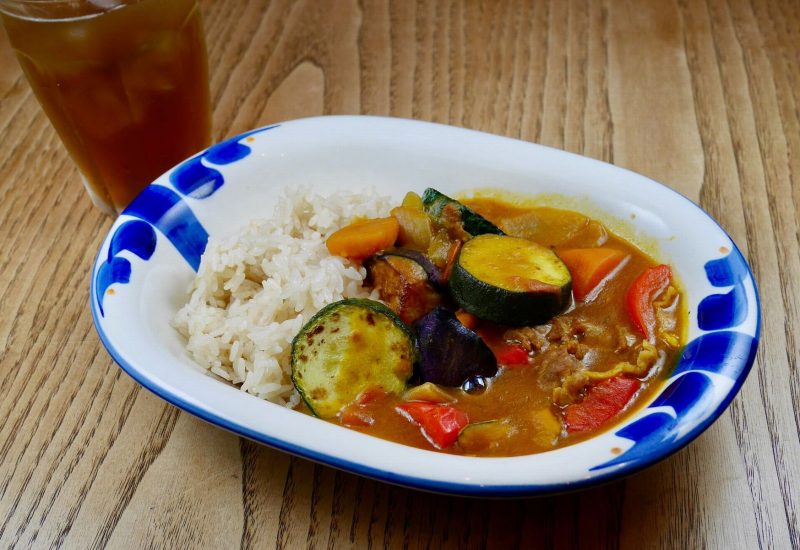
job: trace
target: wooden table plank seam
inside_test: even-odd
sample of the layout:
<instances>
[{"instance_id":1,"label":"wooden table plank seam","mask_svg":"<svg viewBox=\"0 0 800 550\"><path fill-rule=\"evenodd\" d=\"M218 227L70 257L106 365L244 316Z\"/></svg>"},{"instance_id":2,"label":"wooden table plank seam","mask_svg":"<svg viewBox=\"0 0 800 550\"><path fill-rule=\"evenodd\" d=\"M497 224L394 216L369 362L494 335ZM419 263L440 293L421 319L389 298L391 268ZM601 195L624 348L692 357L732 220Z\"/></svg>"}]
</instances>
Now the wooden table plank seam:
<instances>
[{"instance_id":1,"label":"wooden table plank seam","mask_svg":"<svg viewBox=\"0 0 800 550\"><path fill-rule=\"evenodd\" d=\"M0 102L5 104L12 99L17 99L14 108L7 113L3 113L3 117L0 121L0 128L5 133L12 126L20 112L25 108L30 106L32 93L24 78L21 77L16 79L12 87L0 98ZM14 143L10 153L0 166L0 173L5 173L6 169L6 164L16 158L15 152L19 150L20 143ZM3 186L0 199L5 199L5 194L11 190L10 186ZM14 135L8 132L7 135ZM1 142L8 138L3 138Z\"/></svg>"},{"instance_id":2,"label":"wooden table plank seam","mask_svg":"<svg viewBox=\"0 0 800 550\"><path fill-rule=\"evenodd\" d=\"M27 299L30 295L34 282L32 278L29 284L24 291L20 293L21 297L15 309L15 317L21 314L24 310L24 306ZM11 378L11 385L8 389L9 393L15 382L21 377L21 373L24 374L24 370L20 368L22 359L21 357L20 361L16 362L11 372L13 372L13 378ZM23 260L16 266L14 279L18 280L20 274L20 270L29 266L27 251L23 256ZM12 342L15 340L17 324L13 323L6 339ZM0 391L7 396L6 388L9 378L4 376L0 385ZM5 297L5 293L11 287L7 287L0 299L3 303L7 303ZM38 341L31 341L26 339L25 341L30 343L32 349ZM42 356L34 356L34 364ZM42 347L40 353L44 353L46 348ZM46 338L43 334L39 336ZM28 386L23 385L23 389ZM76 311L75 315L79 315ZM46 256L47 252L43 255Z\"/></svg>"},{"instance_id":3,"label":"wooden table plank seam","mask_svg":"<svg viewBox=\"0 0 800 550\"><path fill-rule=\"evenodd\" d=\"M288 530L292 527L290 511L293 503L294 474L294 462L296 459L292 456L289 469L285 479L282 499L281 500L282 504L279 516L279 522L276 540L276 548L286 548L285 540Z\"/></svg>"},{"instance_id":4,"label":"wooden table plank seam","mask_svg":"<svg viewBox=\"0 0 800 550\"><path fill-rule=\"evenodd\" d=\"M10 221L9 231L6 235L10 242L8 255L20 258L26 258L31 251L31 246L42 227L47 223L47 218L37 214L37 205L53 206L56 202L56 184L48 177L55 173L63 164L49 167L53 170L42 175L43 182L40 186L38 181L24 181L34 188L35 192L16 196L10 201L4 201L0 210L0 219L5 219ZM38 159L29 158L32 153L27 152L19 164L21 166L36 166ZM45 122L41 121L38 125L39 134L33 136L43 136L47 134L48 129ZM31 235L25 235L25 229L30 228L35 219L40 224L34 228L38 232ZM5 304L5 297L8 287L3 289L3 293L0 298ZM26 237L30 237L27 244L19 242ZM15 270L12 283L19 274L19 270ZM17 265L22 268L26 267L22 260ZM65 164L66 159L62 155L61 160ZM35 125L31 130L37 130Z\"/></svg>"},{"instance_id":5,"label":"wooden table plank seam","mask_svg":"<svg viewBox=\"0 0 800 550\"><path fill-rule=\"evenodd\" d=\"M760 366L768 363L763 342L770 337L762 330L762 344L759 348L754 369L758 376L760 394L766 420L767 427L770 433L772 455L776 472L780 479L783 462L781 449L776 445L781 435L775 429L775 413L771 398L767 391L769 385L765 377L764 369ZM742 168L741 149L736 146L736 138L733 137L735 156L739 173L739 188L744 204L747 194L744 185L748 179ZM758 223L753 220L751 211L745 208L745 226L748 243L756 242L756 233L753 227ZM761 276L764 272L757 255L748 255L748 260L753 269L756 280L762 284L766 277ZM793 529L788 523L790 511L787 505L786 485L785 480L779 479L783 508L788 528ZM768 549L774 542L774 535L766 524L764 534ZM729 122L735 126L735 120L730 113L735 109L727 103Z\"/></svg>"},{"instance_id":6,"label":"wooden table plank seam","mask_svg":"<svg viewBox=\"0 0 800 550\"><path fill-rule=\"evenodd\" d=\"M20 155L20 150L25 150L26 144L21 142L13 144L7 157L0 162L0 173L13 171L17 171L16 167L22 165L26 165L29 160L30 150L26 151L24 155ZM16 122L18 117L25 113L26 107L29 112L30 118L18 125L30 130L36 129L31 127L32 122L37 122L42 134L32 136L34 142L38 142L44 134L48 133L47 123L41 119L41 115L37 117L32 109L30 109L30 99L25 103L20 103L19 111L14 113L9 122ZM22 129L11 127L14 125L9 124L3 130L8 133L17 132ZM24 196L15 195L14 200L29 200L30 196ZM6 220L7 212L0 211L3 215L1 219ZM26 210L16 210L20 212L30 213L30 209ZM7 201L4 200L2 204L7 205ZM10 186L5 188L10 190Z\"/></svg>"},{"instance_id":7,"label":"wooden table plank seam","mask_svg":"<svg viewBox=\"0 0 800 550\"><path fill-rule=\"evenodd\" d=\"M128 473L123 480L115 501L111 509L107 511L100 524L100 528L92 541L92 548L105 548L111 537L127 505L131 500L142 479L165 446L178 418L179 411L171 405L163 403L161 414L156 425Z\"/></svg>"},{"instance_id":8,"label":"wooden table plank seam","mask_svg":"<svg viewBox=\"0 0 800 550\"><path fill-rule=\"evenodd\" d=\"M37 527L31 534L29 542L32 547L35 543L44 524L49 512L53 507L58 496L77 465L85 453L85 447L80 447L76 455L67 466L62 479L55 478L56 485L49 500L39 515L39 519ZM56 471L66 457L66 453L71 443L78 439L79 432L90 426L85 440L87 443L95 432L98 420L91 424L86 424L91 408L86 408L79 417L77 422L67 438L67 444L57 453L58 458L47 470L46 479L52 480ZM41 488L36 492L34 500L30 503L27 514L17 531L16 536L20 540L38 510L45 493L50 489L51 482ZM93 402L98 396L104 381L99 379L89 395L89 401ZM84 373L84 377L69 398L67 408L73 403L88 373ZM67 414L61 414L48 440L52 440L55 432L59 431ZM49 445L40 449L37 458L37 466L48 449ZM95 358L100 354L98 349Z\"/></svg>"},{"instance_id":9,"label":"wooden table plank seam","mask_svg":"<svg viewBox=\"0 0 800 550\"><path fill-rule=\"evenodd\" d=\"M66 526L62 527L57 537L56 535L54 546L58 547L63 542L63 538L69 530L71 526L71 522L67 522ZM77 506L74 506L71 514L67 514L69 518L71 515L73 519L86 493L87 486L84 486L84 489L78 492ZM68 472L73 471L79 462L84 450L82 447L79 453L69 464ZM84 440L88 440L92 438L99 422L99 416L91 426ZM111 380L111 385L114 386L121 378L119 371ZM111 392L107 391L108 398L102 402L102 408L108 405ZM76 425L77 430L84 430L87 426L81 423ZM138 387L134 386L132 389L132 397L138 392ZM91 407L86 409L85 414L88 415L91 411ZM98 393L93 391L92 402ZM96 358L100 356L101 350L97 350ZM65 482L69 480L69 473L64 478ZM98 463L95 468L96 472L99 468L100 464ZM130 407L124 410L129 413ZM104 381L102 379L99 382L101 385ZM71 436L68 441L72 440ZM130 404L132 406L132 398ZM55 499L57 495L52 498Z\"/></svg>"},{"instance_id":10,"label":"wooden table plank seam","mask_svg":"<svg viewBox=\"0 0 800 550\"><path fill-rule=\"evenodd\" d=\"M0 97L0 102L11 98L13 95L24 94L19 103L22 103L29 98L27 96L31 94L30 87L28 86L24 76L20 74L12 80ZM11 114L13 117L13 112Z\"/></svg>"},{"instance_id":11,"label":"wooden table plank seam","mask_svg":"<svg viewBox=\"0 0 800 550\"><path fill-rule=\"evenodd\" d=\"M93 434L97 424L100 420L96 420L94 425L88 425L81 422L76 424L75 428L77 431L75 432L76 436L78 431L84 431L89 430L84 440L85 441L90 440ZM30 521L41 496L41 493L36 500L31 504L29 508L27 521L20 523L20 529L27 527L27 522ZM92 391L90 395L91 396L90 401L92 404L98 394L100 386L104 383L103 379L98 379L98 385L95 390ZM83 447L79 447L78 452L78 456L73 461L67 471L71 471L77 463L80 457L83 453L84 449ZM70 436L67 440L67 445L70 446L74 443L74 439ZM90 407L83 411L84 416L83 420L91 411L91 407ZM58 453L59 461L64 457L64 453ZM32 470L28 476L28 481L32 477L34 472ZM111 380L115 380L112 384L119 380L119 376L117 376ZM59 420L63 420L65 415L61 414L59 416ZM64 481L68 480L70 475L65 475ZM22 533L20 530L17 534L18 537L21 537ZM97 350L96 357L100 355L100 350ZM22 495L24 491L24 486L19 494ZM13 511L8 516L8 518L14 517L12 516ZM104 406L108 404L107 399L103 404ZM39 454L43 454L44 450L43 448ZM82 384L78 384L78 388L77 392ZM4 527L0 532L5 531ZM24 452L19 455L24 456ZM41 519L44 520L44 514ZM56 428L60 428L60 422L58 427ZM52 433L50 438L52 438ZM27 449L27 442L26 447ZM40 525L41 528L41 522Z\"/></svg>"},{"instance_id":12,"label":"wooden table plank seam","mask_svg":"<svg viewBox=\"0 0 800 550\"><path fill-rule=\"evenodd\" d=\"M797 515L793 505L796 500L787 472L789 466L784 457L785 453L780 445L781 435L775 428L775 415L769 423L773 444L773 452L779 477L789 534L794 547L800 547L800 535L797 530ZM758 121L758 107L753 111L754 124L758 130L756 136L766 192L770 225L774 227L778 226L781 215L773 193L769 192L770 184L773 180L770 168L765 156L766 143L761 131L766 127L766 121ZM742 54L742 59L748 83L748 90L751 97L757 97L761 95L755 84L762 80L755 75L754 62L747 53L752 50L745 47L739 25L733 24ZM776 270L780 282L779 287L784 312L787 316L784 322L788 326L792 324L792 311L791 300L787 295L794 287L785 278L783 270ZM785 253L783 245L776 232L773 236L774 249L777 255L778 265L786 265L791 258L797 258L797 249L792 256ZM788 356L797 350L793 350L787 345L787 363L790 368L789 381L790 394L794 402L798 402L796 371L791 368L793 362ZM768 414L772 411L770 395L765 390L762 394ZM797 412L795 411L794 419L795 435L800 435L800 430L797 420ZM785 332L787 344L791 342L790 330ZM793 227L797 227L796 217L793 221ZM762 102L751 102L757 106ZM769 145L774 145L771 139Z\"/></svg>"}]
</instances>

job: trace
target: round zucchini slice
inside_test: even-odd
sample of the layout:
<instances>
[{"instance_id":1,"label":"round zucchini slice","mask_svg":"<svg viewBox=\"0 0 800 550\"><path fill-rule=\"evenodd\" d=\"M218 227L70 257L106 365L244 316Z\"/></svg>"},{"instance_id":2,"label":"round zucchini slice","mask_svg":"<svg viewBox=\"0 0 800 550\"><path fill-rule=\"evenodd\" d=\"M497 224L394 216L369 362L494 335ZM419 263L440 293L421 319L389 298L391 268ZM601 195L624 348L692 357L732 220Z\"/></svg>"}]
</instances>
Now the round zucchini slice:
<instances>
[{"instance_id":1,"label":"round zucchini slice","mask_svg":"<svg viewBox=\"0 0 800 550\"><path fill-rule=\"evenodd\" d=\"M432 188L426 188L423 194L422 201L425 212L441 225L447 227L449 217L449 223L458 222L465 232L471 236L475 236L483 234L504 234L502 230L468 207L456 200Z\"/></svg>"},{"instance_id":2,"label":"round zucchini slice","mask_svg":"<svg viewBox=\"0 0 800 550\"><path fill-rule=\"evenodd\" d=\"M354 401L363 390L380 387L389 394L401 394L406 388L406 382L412 375L417 353L415 336L394 312L379 302L362 299L347 299L326 306L310 319L293 340L291 354L292 380L299 393L314 414L322 418L332 418L346 405Z\"/></svg>"},{"instance_id":3,"label":"round zucchini slice","mask_svg":"<svg viewBox=\"0 0 800 550\"><path fill-rule=\"evenodd\" d=\"M455 301L463 308L481 319L512 326L531 326L543 323L564 310L570 304L571 290L571 276L566 266L551 249L525 239L507 236L485 234L473 238L465 242L455 263L449 282L450 293Z\"/></svg>"}]
</instances>

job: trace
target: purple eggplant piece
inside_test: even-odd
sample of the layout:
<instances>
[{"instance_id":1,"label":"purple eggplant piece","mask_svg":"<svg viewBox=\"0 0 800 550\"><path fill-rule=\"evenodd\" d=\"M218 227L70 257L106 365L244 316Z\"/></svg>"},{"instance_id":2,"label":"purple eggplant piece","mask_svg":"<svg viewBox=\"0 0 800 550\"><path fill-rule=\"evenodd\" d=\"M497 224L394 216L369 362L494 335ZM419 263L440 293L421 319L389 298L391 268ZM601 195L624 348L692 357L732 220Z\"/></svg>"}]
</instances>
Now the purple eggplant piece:
<instances>
[{"instance_id":1,"label":"purple eggplant piece","mask_svg":"<svg viewBox=\"0 0 800 550\"><path fill-rule=\"evenodd\" d=\"M441 270L423 253L419 251L407 248L393 248L377 254L375 258L380 258L393 255L403 257L412 260L421 266L427 275L430 283L435 287L439 289L444 288L446 283L443 279Z\"/></svg>"},{"instance_id":2,"label":"purple eggplant piece","mask_svg":"<svg viewBox=\"0 0 800 550\"><path fill-rule=\"evenodd\" d=\"M497 362L494 354L478 334L462 325L452 312L439 306L414 323L414 328L417 334L420 357L417 367L417 378L422 382L429 382L451 387L459 387L467 380L475 376L492 377L497 373Z\"/></svg>"}]
</instances>

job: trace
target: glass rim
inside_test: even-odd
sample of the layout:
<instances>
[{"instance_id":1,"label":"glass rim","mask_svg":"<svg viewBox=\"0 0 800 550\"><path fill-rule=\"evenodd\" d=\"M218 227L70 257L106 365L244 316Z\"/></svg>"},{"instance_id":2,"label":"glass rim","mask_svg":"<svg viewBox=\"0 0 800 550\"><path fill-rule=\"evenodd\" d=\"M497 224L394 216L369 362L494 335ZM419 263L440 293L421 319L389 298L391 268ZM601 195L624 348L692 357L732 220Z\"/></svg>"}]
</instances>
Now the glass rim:
<instances>
[{"instance_id":1,"label":"glass rim","mask_svg":"<svg viewBox=\"0 0 800 550\"><path fill-rule=\"evenodd\" d=\"M12 17L50 21L66 20L91 17L97 16L123 7L141 2L143 0L0 0L0 14L4 14Z\"/></svg>"}]
</instances>

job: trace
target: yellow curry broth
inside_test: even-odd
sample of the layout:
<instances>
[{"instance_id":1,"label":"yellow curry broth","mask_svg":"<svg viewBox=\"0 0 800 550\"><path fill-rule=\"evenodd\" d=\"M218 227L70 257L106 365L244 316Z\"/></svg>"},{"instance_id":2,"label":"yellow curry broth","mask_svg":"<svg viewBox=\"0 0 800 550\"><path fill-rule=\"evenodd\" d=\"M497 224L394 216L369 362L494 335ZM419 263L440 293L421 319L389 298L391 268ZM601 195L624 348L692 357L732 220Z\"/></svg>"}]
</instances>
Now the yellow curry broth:
<instances>
[{"instance_id":1,"label":"yellow curry broth","mask_svg":"<svg viewBox=\"0 0 800 550\"><path fill-rule=\"evenodd\" d=\"M581 302L549 322L542 330L547 335L531 339L532 357L528 365L502 368L482 394L468 394L456 388L444 388L459 409L467 414L471 423L500 419L511 426L510 435L486 449L468 452L456 445L442 452L486 456L510 456L536 453L575 443L608 428L642 404L647 403L678 357L685 330L686 316L684 303L674 300L659 313L662 326L666 325L673 337L672 346L658 341L657 346L663 355L642 379L642 387L624 413L600 429L571 435L562 428L560 407L553 402L554 388L561 386L564 367L580 362L588 371L606 372L622 361L635 365L642 350L642 337L631 324L625 309L625 294L634 279L655 262L624 240L610 233L600 224L578 213L548 208L520 208L493 199L477 198L464 203L512 235L538 239L541 244L559 249L605 246L623 251L629 258L588 302ZM418 427L394 409L403 400L398 396L387 396L361 406L373 422L371 426L349 426L365 433L420 448L432 448ZM503 341L513 343L518 330L481 322L477 329L490 345ZM532 329L522 329L523 333L530 335Z\"/></svg>"}]
</instances>

